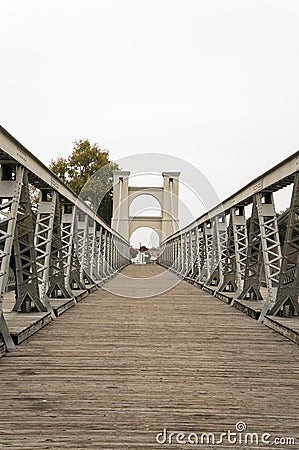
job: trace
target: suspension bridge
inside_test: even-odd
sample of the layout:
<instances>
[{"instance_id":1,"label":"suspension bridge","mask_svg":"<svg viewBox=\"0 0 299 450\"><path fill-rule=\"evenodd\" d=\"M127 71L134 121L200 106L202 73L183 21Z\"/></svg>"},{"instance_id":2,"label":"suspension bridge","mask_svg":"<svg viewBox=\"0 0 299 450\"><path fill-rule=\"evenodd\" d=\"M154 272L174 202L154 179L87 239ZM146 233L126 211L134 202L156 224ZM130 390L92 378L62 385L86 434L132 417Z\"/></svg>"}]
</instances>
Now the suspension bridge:
<instances>
[{"instance_id":1,"label":"suspension bridge","mask_svg":"<svg viewBox=\"0 0 299 450\"><path fill-rule=\"evenodd\" d=\"M30 449L39 448L96 448L111 449L182 448L197 444L199 448L262 448L271 445L275 448L297 448L299 443L296 394L298 390L298 365L299 213L299 151L291 156L182 229L178 227L175 197L178 193L179 172L163 172L163 188L129 188L129 172L116 172L114 178L116 205L111 229L90 206L74 193L29 151L0 126L0 351L1 409L0 422L0 448ZM162 217L151 219L164 236L157 265L131 265L129 236L142 222L128 218L129 202L145 191L158 198L164 209ZM287 211L278 217L275 207L275 193L288 185L293 190ZM36 209L32 204L30 192L32 188L40 192ZM251 204L250 217L245 213ZM283 223L285 234L279 232Z\"/></svg>"}]
</instances>

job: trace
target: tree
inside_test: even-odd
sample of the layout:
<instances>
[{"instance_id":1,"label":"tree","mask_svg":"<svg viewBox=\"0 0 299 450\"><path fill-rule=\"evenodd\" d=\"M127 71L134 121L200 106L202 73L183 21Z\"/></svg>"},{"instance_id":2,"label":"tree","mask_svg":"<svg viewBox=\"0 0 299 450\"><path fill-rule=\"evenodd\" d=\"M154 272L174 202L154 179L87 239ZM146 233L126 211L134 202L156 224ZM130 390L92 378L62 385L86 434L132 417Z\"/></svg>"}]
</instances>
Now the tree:
<instances>
[{"instance_id":1,"label":"tree","mask_svg":"<svg viewBox=\"0 0 299 450\"><path fill-rule=\"evenodd\" d=\"M109 160L109 151L101 149L98 143L91 144L88 139L82 139L74 142L73 150L70 156L66 158L60 156L55 160L51 160L50 168L61 180L94 209L96 210L106 223L111 224L112 210L112 199L113 171L119 168L117 164Z\"/></svg>"}]
</instances>

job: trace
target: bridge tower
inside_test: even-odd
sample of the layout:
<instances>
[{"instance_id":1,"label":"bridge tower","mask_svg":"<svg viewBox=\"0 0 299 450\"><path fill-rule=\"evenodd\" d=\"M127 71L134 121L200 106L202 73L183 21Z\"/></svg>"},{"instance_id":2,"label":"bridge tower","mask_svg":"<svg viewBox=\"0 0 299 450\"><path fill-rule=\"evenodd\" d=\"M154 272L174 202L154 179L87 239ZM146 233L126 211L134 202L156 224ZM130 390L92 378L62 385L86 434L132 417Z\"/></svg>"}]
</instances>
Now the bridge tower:
<instances>
[{"instance_id":1,"label":"bridge tower","mask_svg":"<svg viewBox=\"0 0 299 450\"><path fill-rule=\"evenodd\" d=\"M155 230L158 234L161 241L177 231L179 226L178 211L179 180L180 172L162 172L163 182L163 187L129 186L129 180L130 172L126 171L115 171L113 185L113 208L112 223L111 227L122 235L125 239L129 240L133 232L140 227L149 227ZM161 206L161 215L153 216L134 216L130 215L130 210L132 202L141 195L149 195L155 198Z\"/></svg>"}]
</instances>

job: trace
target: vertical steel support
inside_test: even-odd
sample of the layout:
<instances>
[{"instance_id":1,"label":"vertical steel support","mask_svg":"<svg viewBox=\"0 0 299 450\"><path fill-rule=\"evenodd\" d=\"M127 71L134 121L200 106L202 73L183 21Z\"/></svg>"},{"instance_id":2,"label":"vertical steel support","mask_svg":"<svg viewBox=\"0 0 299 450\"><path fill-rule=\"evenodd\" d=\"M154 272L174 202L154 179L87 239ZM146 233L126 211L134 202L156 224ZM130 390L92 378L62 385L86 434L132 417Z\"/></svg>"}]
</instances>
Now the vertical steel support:
<instances>
[{"instance_id":1,"label":"vertical steel support","mask_svg":"<svg viewBox=\"0 0 299 450\"><path fill-rule=\"evenodd\" d=\"M299 292L299 172L295 172L294 181L291 203L288 214L285 241L283 247L283 252L281 270L279 280L276 302L272 307L269 314L273 315L280 314L288 316L299 315L299 306L298 302Z\"/></svg>"},{"instance_id":2,"label":"vertical steel support","mask_svg":"<svg viewBox=\"0 0 299 450\"><path fill-rule=\"evenodd\" d=\"M115 244L114 235L112 234L110 234L111 250L111 258L110 263L111 261L110 267L111 265L111 274L113 275L115 271L116 251L115 253L116 248Z\"/></svg>"},{"instance_id":3,"label":"vertical steel support","mask_svg":"<svg viewBox=\"0 0 299 450\"><path fill-rule=\"evenodd\" d=\"M176 272L178 267L178 239L176 236L173 240L173 256L172 267L171 265L172 270Z\"/></svg>"},{"instance_id":4,"label":"vertical steel support","mask_svg":"<svg viewBox=\"0 0 299 450\"><path fill-rule=\"evenodd\" d=\"M187 256L187 262L186 273L186 277L191 278L193 271L193 235L192 231L189 231L187 234L187 249L188 247Z\"/></svg>"},{"instance_id":5,"label":"vertical steel support","mask_svg":"<svg viewBox=\"0 0 299 450\"><path fill-rule=\"evenodd\" d=\"M120 241L118 237L116 236L114 236L115 253L115 257L114 268L116 271L119 270L120 264L120 256L119 252L120 246Z\"/></svg>"},{"instance_id":6,"label":"vertical steel support","mask_svg":"<svg viewBox=\"0 0 299 450\"><path fill-rule=\"evenodd\" d=\"M15 167L2 164L0 170L0 330L7 348L12 349L15 347L6 323L3 312L3 303L4 295L7 283L11 256L12 255L13 241L15 233L17 217L21 193L24 172L24 168L19 166Z\"/></svg>"},{"instance_id":7,"label":"vertical steel support","mask_svg":"<svg viewBox=\"0 0 299 450\"><path fill-rule=\"evenodd\" d=\"M257 204L261 234L262 250L266 283L268 291L268 310L275 305L279 281L279 276L281 268L282 257L277 220L277 215L275 209L273 194L271 191L264 194L261 193L257 194Z\"/></svg>"},{"instance_id":8,"label":"vertical steel support","mask_svg":"<svg viewBox=\"0 0 299 450\"><path fill-rule=\"evenodd\" d=\"M174 238L175 256L173 270L177 273L179 269L180 254L179 251L179 236L178 236Z\"/></svg>"},{"instance_id":9,"label":"vertical steel support","mask_svg":"<svg viewBox=\"0 0 299 450\"><path fill-rule=\"evenodd\" d=\"M97 271L100 282L102 282L105 277L104 274L103 262L102 247L102 238L103 228L100 224L100 228L97 232L96 238L97 252Z\"/></svg>"},{"instance_id":10,"label":"vertical steel support","mask_svg":"<svg viewBox=\"0 0 299 450\"><path fill-rule=\"evenodd\" d=\"M30 198L28 182L28 174L26 169L23 170L23 178L18 210L14 240L14 254L16 270L16 281L17 289L16 302L12 311L31 312L32 302L39 311L47 311L47 307L41 302L40 297L38 283L38 278L36 260L37 256L34 244L34 222ZM51 307L48 307L49 311L51 311Z\"/></svg>"},{"instance_id":11,"label":"vertical steel support","mask_svg":"<svg viewBox=\"0 0 299 450\"><path fill-rule=\"evenodd\" d=\"M213 224L212 228L213 228L212 234L213 236L212 248L211 255L212 253L210 271L210 276L208 280L205 284L219 287L223 283L224 269L224 265L226 249L227 229L226 221L226 217L224 214L215 217L212 222Z\"/></svg>"},{"instance_id":12,"label":"vertical steel support","mask_svg":"<svg viewBox=\"0 0 299 450\"><path fill-rule=\"evenodd\" d=\"M203 226L203 255L204 255L202 268L201 271L200 276L198 281L201 282L205 282L210 278L211 272L211 266L213 254L213 231L211 222L209 221L210 222L205 222Z\"/></svg>"},{"instance_id":13,"label":"vertical steel support","mask_svg":"<svg viewBox=\"0 0 299 450\"><path fill-rule=\"evenodd\" d=\"M184 244L183 263L183 271L182 276L185 277L187 276L189 267L189 233L184 233Z\"/></svg>"},{"instance_id":14,"label":"vertical steel support","mask_svg":"<svg viewBox=\"0 0 299 450\"><path fill-rule=\"evenodd\" d=\"M262 300L263 298L260 291L262 270L262 259L261 244L259 220L257 205L257 196L255 195L253 200L252 211L250 221L247 255L243 290L239 296L240 299L244 299L248 298L254 300Z\"/></svg>"},{"instance_id":15,"label":"vertical steel support","mask_svg":"<svg viewBox=\"0 0 299 450\"><path fill-rule=\"evenodd\" d=\"M225 262L224 269L224 279L222 284L218 290L222 291L236 292L238 296L243 290L244 279L246 266L247 238L247 232L245 212L243 205L238 207L234 207L230 209L230 214L228 231Z\"/></svg>"},{"instance_id":16,"label":"vertical steel support","mask_svg":"<svg viewBox=\"0 0 299 450\"><path fill-rule=\"evenodd\" d=\"M111 273L110 272L110 268L111 268L110 264L111 258L111 249L110 234L108 230L106 233L106 269L107 277L109 278Z\"/></svg>"},{"instance_id":17,"label":"vertical steel support","mask_svg":"<svg viewBox=\"0 0 299 450\"><path fill-rule=\"evenodd\" d=\"M61 236L61 214L59 202L59 194L53 190L42 190L38 207L35 235L35 244L37 255L37 264L39 280L40 296L44 303L50 306L49 297L59 297L68 298L72 296L68 291L65 284L64 267Z\"/></svg>"},{"instance_id":18,"label":"vertical steel support","mask_svg":"<svg viewBox=\"0 0 299 450\"><path fill-rule=\"evenodd\" d=\"M77 216L77 255L79 260L80 266L80 279L82 284L94 284L94 281L91 276L91 264L89 250L89 216L81 211L78 211Z\"/></svg>"},{"instance_id":19,"label":"vertical steel support","mask_svg":"<svg viewBox=\"0 0 299 450\"><path fill-rule=\"evenodd\" d=\"M187 276L191 279L193 279L195 274L195 270L196 252L196 241L197 237L195 228L189 232L189 264Z\"/></svg>"},{"instance_id":20,"label":"vertical steel support","mask_svg":"<svg viewBox=\"0 0 299 450\"><path fill-rule=\"evenodd\" d=\"M239 298L250 298L256 300L262 299L261 291L260 293L262 269L264 269L265 280L268 291L268 299L262 313L263 316L275 303L278 286L279 276L281 264L281 251L279 239L277 220L274 204L273 193L268 192L264 193L258 193L254 195L252 213L250 224L249 239L245 276L244 289Z\"/></svg>"},{"instance_id":21,"label":"vertical steel support","mask_svg":"<svg viewBox=\"0 0 299 450\"><path fill-rule=\"evenodd\" d=\"M177 253L176 254L177 250L176 243L176 238L173 238L172 241L172 259L171 266L172 270L174 270L176 265Z\"/></svg>"},{"instance_id":22,"label":"vertical steel support","mask_svg":"<svg viewBox=\"0 0 299 450\"><path fill-rule=\"evenodd\" d=\"M99 281L98 266L97 249L97 245L96 232L97 234L96 226L96 222L94 218L90 217L88 219L88 231L87 246L89 257L90 257L89 272L88 272L93 282L97 283Z\"/></svg>"},{"instance_id":23,"label":"vertical steel support","mask_svg":"<svg viewBox=\"0 0 299 450\"><path fill-rule=\"evenodd\" d=\"M192 251L192 272L191 276L194 281L198 275L198 254L197 250L198 246L198 227L197 227L193 230Z\"/></svg>"},{"instance_id":24,"label":"vertical steel support","mask_svg":"<svg viewBox=\"0 0 299 450\"><path fill-rule=\"evenodd\" d=\"M77 255L76 251L76 247L77 243L75 237L77 234L77 230L76 209L74 205L66 202L63 206L62 220L61 227L62 251L64 264L65 276L65 281L66 287L72 295L71 289L85 289L85 286L80 279L80 266Z\"/></svg>"},{"instance_id":25,"label":"vertical steel support","mask_svg":"<svg viewBox=\"0 0 299 450\"><path fill-rule=\"evenodd\" d=\"M182 233L180 236L180 242L179 253L180 257L179 258L179 268L178 272L181 274L183 272L184 268L184 237Z\"/></svg>"},{"instance_id":26,"label":"vertical steel support","mask_svg":"<svg viewBox=\"0 0 299 450\"><path fill-rule=\"evenodd\" d=\"M195 282L199 282L202 271L204 264L205 255L204 252L204 238L203 227L201 226L197 226L196 229L196 256L197 254L196 261L196 271Z\"/></svg>"},{"instance_id":27,"label":"vertical steel support","mask_svg":"<svg viewBox=\"0 0 299 450\"><path fill-rule=\"evenodd\" d=\"M103 264L103 270L105 278L106 280L109 276L109 271L107 257L108 259L108 240L107 238L108 232L105 228L103 231L102 238L102 246Z\"/></svg>"}]
</instances>

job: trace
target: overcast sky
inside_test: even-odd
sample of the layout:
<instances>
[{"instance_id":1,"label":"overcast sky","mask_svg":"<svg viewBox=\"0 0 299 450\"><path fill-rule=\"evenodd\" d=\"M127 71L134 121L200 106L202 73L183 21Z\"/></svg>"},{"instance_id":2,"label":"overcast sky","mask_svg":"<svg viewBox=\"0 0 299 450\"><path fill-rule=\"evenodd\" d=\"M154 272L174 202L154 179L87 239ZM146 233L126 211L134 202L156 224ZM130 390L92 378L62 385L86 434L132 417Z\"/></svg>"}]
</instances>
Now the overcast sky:
<instances>
[{"instance_id":1,"label":"overcast sky","mask_svg":"<svg viewBox=\"0 0 299 450\"><path fill-rule=\"evenodd\" d=\"M260 174L299 149L299 0L87 0L81 1L71 0L0 0L1 10L0 47L1 52L0 91L0 123L46 164L53 157L70 154L73 140L86 137L109 149L112 160L144 152L166 153L189 161L207 176L222 200Z\"/></svg>"}]
</instances>

